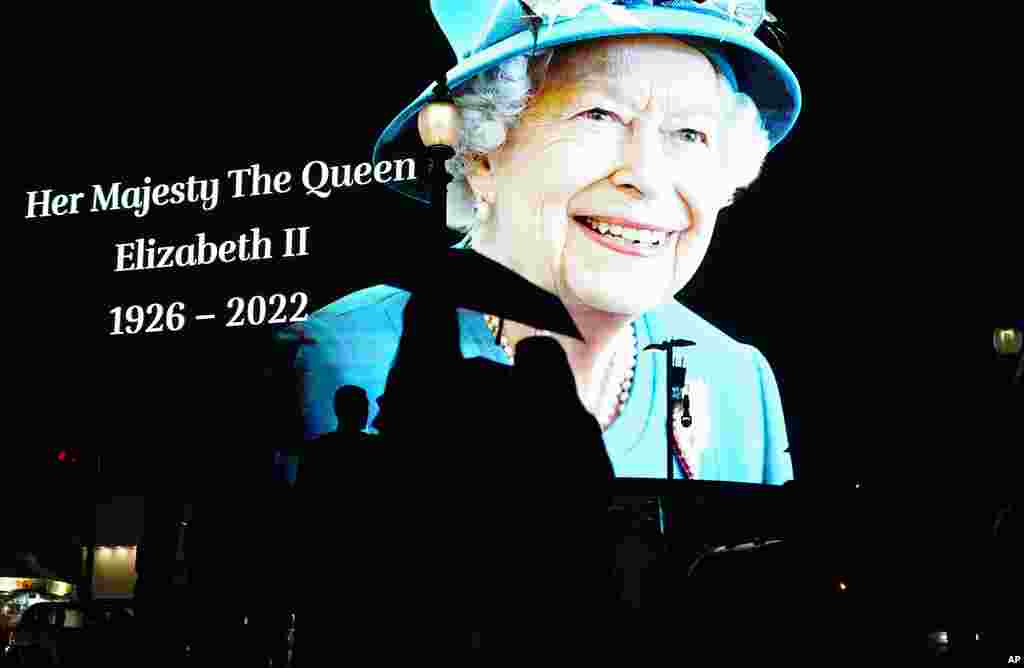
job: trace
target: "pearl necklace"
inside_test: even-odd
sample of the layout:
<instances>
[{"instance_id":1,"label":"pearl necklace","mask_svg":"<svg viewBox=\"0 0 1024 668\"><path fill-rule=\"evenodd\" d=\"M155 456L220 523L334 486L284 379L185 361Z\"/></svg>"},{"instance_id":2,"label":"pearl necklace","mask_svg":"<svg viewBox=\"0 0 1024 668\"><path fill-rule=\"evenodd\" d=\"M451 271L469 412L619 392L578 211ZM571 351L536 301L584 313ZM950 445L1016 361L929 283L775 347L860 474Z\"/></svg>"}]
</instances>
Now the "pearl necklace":
<instances>
[{"instance_id":1,"label":"pearl necklace","mask_svg":"<svg viewBox=\"0 0 1024 668\"><path fill-rule=\"evenodd\" d=\"M639 349L635 328L631 325L627 341L622 344L621 349L614 353L611 362L611 378L622 378L618 384L608 384L607 388L616 388L611 392L603 391L596 410L591 411L599 421L602 430L606 430L622 411L628 401L637 363ZM513 364L515 354L514 347L503 332L499 340L498 333L502 320L496 316L485 314L484 320L492 335ZM551 332L544 330L538 330L537 335L550 336Z\"/></svg>"}]
</instances>

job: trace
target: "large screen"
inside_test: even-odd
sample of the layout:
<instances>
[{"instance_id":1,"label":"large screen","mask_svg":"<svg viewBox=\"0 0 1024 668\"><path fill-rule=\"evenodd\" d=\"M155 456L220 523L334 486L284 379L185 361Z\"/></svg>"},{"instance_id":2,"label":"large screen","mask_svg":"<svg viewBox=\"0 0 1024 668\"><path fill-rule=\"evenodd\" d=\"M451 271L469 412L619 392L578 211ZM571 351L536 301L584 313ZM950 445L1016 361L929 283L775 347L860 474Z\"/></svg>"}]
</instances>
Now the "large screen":
<instances>
[{"instance_id":1,"label":"large screen","mask_svg":"<svg viewBox=\"0 0 1024 668\"><path fill-rule=\"evenodd\" d=\"M402 413L443 398L450 413L435 416L437 428L459 431L464 405L495 423L488 439L501 439L504 419L529 420L540 395L515 395L506 406L482 401L493 388L459 386L459 375L435 364L418 403L402 393L401 352L451 361L430 346L453 346L462 358L516 370L517 346L536 335L559 342L570 375L551 371L550 382L572 387L568 401L596 424L614 476L782 484L797 477L931 476L962 467L962 436L980 432L962 420L986 382L995 300L959 295L951 284L968 272L949 255L958 233L934 233L933 193L910 197L900 178L925 157L907 142L912 123L889 106L903 84L880 74L885 60L841 26L822 31L813 8L793 5L750 26L734 15L722 36L686 34L685 8L604 3L551 13L544 3L485 3L450 16L424 2L403 4L400 18L375 7L347 7L345 27L302 22L302 49L240 41L195 53L192 63L111 55L112 91L46 90L22 133L31 140L17 168L18 306L15 360L35 457L49 458L86 438L104 451L103 473L131 486L271 475L294 484L309 444L349 428L375 438L413 422L422 425L417 457L432 457L428 422ZM406 326L416 299L455 318L455 327ZM547 466L537 449L508 444L504 454L524 470ZM454 105L423 111L443 73ZM452 132L453 154L424 152L424 142L447 142ZM874 72L870 96L852 74Z\"/></svg>"}]
</instances>

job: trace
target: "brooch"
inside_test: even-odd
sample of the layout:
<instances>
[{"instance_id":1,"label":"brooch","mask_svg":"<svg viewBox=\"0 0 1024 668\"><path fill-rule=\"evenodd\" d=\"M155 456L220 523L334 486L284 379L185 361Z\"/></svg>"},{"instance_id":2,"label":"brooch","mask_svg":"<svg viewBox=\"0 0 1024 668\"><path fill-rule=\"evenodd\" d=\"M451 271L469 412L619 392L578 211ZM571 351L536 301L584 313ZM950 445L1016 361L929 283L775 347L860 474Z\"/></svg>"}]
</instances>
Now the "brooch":
<instances>
[{"instance_id":1,"label":"brooch","mask_svg":"<svg viewBox=\"0 0 1024 668\"><path fill-rule=\"evenodd\" d=\"M691 479L700 478L701 456L709 445L711 432L709 399L710 395L707 383L699 377L694 377L683 386L682 399L673 403L671 432L673 436L675 452L687 477Z\"/></svg>"}]
</instances>

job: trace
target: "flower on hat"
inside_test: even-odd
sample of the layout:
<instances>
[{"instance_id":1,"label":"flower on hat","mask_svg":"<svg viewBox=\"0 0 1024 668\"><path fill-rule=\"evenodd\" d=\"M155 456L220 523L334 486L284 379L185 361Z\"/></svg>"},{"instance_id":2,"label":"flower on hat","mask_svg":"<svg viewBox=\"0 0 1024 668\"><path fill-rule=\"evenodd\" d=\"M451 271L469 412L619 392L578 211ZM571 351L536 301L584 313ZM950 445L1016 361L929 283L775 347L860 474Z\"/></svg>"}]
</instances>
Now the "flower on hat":
<instances>
[{"instance_id":1,"label":"flower on hat","mask_svg":"<svg viewBox=\"0 0 1024 668\"><path fill-rule=\"evenodd\" d=\"M748 31L753 32L765 21L775 22L775 17L767 13L764 0L708 0L701 2L694 0L521 0L535 15L542 18L549 25L561 20L574 18L585 9L592 6L598 7L612 22L643 27L649 27L627 9L638 6L660 6L682 9L701 7L712 9L737 21Z\"/></svg>"},{"instance_id":2,"label":"flower on hat","mask_svg":"<svg viewBox=\"0 0 1024 668\"><path fill-rule=\"evenodd\" d=\"M766 19L774 22L774 18L767 14L764 0L709 0L709 4L738 21L750 30L755 30Z\"/></svg>"},{"instance_id":3,"label":"flower on hat","mask_svg":"<svg viewBox=\"0 0 1024 668\"><path fill-rule=\"evenodd\" d=\"M597 6L612 22L634 25L640 27L647 27L644 23L634 16L625 7L613 5L613 0L521 0L536 15L545 19L546 24L550 25L563 18L574 18L585 9L592 6Z\"/></svg>"}]
</instances>

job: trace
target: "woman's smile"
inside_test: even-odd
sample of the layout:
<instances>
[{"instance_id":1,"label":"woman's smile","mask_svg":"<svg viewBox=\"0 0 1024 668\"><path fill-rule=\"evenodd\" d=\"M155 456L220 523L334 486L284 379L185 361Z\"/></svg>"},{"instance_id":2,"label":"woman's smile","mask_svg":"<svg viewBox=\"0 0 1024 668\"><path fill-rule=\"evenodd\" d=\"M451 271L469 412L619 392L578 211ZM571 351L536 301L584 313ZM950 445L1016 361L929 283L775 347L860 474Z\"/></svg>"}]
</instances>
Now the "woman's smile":
<instances>
[{"instance_id":1,"label":"woman's smile","mask_svg":"<svg viewBox=\"0 0 1024 668\"><path fill-rule=\"evenodd\" d=\"M617 253L639 257L652 257L666 253L679 238L680 233L676 231L669 231L662 228L635 223L622 218L595 216L578 216L573 216L573 221L582 229L585 236L596 243Z\"/></svg>"}]
</instances>

